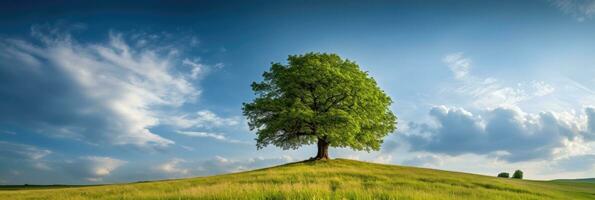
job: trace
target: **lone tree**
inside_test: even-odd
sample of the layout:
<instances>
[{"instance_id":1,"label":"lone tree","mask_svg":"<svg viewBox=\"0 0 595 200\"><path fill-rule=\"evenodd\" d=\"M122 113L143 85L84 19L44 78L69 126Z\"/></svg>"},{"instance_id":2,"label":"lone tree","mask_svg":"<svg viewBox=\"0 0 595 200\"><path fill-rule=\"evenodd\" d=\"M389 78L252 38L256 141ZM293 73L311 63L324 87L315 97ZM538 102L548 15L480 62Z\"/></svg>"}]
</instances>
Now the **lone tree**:
<instances>
[{"instance_id":1,"label":"lone tree","mask_svg":"<svg viewBox=\"0 0 595 200\"><path fill-rule=\"evenodd\" d=\"M521 170L517 170L513 173L512 178L519 179L523 179L523 172Z\"/></svg>"},{"instance_id":2,"label":"lone tree","mask_svg":"<svg viewBox=\"0 0 595 200\"><path fill-rule=\"evenodd\" d=\"M510 177L509 173L503 172L500 173L496 176L498 177L505 178L509 178Z\"/></svg>"},{"instance_id":3,"label":"lone tree","mask_svg":"<svg viewBox=\"0 0 595 200\"><path fill-rule=\"evenodd\" d=\"M313 160L328 159L328 147L349 147L355 150L379 150L383 137L395 130L397 117L388 109L392 101L378 86L375 80L359 68L355 62L340 58L337 54L315 53L309 53L302 55L289 55L287 65L273 62L269 71L263 73L264 81L251 83L252 89L257 96L252 103L243 103L243 114L247 117L250 130L257 130L257 148L260 149L272 144L285 150L290 149L296 149L303 145L317 144L318 150Z\"/></svg>"}]
</instances>

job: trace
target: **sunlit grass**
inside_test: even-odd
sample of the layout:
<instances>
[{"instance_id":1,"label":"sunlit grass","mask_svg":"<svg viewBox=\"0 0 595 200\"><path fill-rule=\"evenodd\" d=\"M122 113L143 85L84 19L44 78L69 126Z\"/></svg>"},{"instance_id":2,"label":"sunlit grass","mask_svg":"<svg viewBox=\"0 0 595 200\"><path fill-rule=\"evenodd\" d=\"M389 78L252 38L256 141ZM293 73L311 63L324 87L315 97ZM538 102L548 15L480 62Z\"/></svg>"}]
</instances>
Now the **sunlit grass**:
<instances>
[{"instance_id":1,"label":"sunlit grass","mask_svg":"<svg viewBox=\"0 0 595 200\"><path fill-rule=\"evenodd\" d=\"M0 190L0 199L160 199L500 199L504 200L523 199L595 199L595 184L583 183L568 183L537 181L516 180L436 170L376 164L342 159L336 160L296 163L270 168L240 173L198 178L140 183L85 187L21 190Z\"/></svg>"}]
</instances>

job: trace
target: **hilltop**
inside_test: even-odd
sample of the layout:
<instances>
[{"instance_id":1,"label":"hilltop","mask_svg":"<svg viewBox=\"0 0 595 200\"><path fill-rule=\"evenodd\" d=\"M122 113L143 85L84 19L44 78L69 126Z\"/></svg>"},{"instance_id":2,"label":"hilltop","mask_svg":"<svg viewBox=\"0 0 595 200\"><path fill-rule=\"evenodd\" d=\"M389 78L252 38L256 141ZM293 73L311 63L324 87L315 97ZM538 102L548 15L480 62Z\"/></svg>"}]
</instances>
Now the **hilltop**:
<instances>
[{"instance_id":1,"label":"hilltop","mask_svg":"<svg viewBox=\"0 0 595 200\"><path fill-rule=\"evenodd\" d=\"M55 188L1 188L0 199L165 199L356 199L520 199L595 199L595 184L571 182L515 180L478 175L421 168L387 165L340 159L330 160L292 163L274 167L244 172L206 177L137 183L79 187Z\"/></svg>"},{"instance_id":2,"label":"hilltop","mask_svg":"<svg viewBox=\"0 0 595 200\"><path fill-rule=\"evenodd\" d=\"M595 184L595 178L586 178L582 179L558 179L554 181L563 182L578 182L591 183Z\"/></svg>"}]
</instances>

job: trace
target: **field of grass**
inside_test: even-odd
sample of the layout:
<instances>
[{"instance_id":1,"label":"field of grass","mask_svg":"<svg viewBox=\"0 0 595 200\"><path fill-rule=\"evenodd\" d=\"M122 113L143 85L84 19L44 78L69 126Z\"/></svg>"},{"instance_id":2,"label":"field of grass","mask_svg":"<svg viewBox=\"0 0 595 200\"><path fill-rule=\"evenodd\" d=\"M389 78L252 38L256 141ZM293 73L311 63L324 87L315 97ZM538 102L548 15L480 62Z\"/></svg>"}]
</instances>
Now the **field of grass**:
<instances>
[{"instance_id":1,"label":"field of grass","mask_svg":"<svg viewBox=\"0 0 595 200\"><path fill-rule=\"evenodd\" d=\"M270 168L238 173L206 177L139 183L78 187L52 188L35 187L30 189L24 188L0 188L0 199L130 199L500 199L504 200L523 199L595 199L595 184L570 182L514 180L477 175L420 168L386 165L339 159L334 160L294 163Z\"/></svg>"},{"instance_id":2,"label":"field of grass","mask_svg":"<svg viewBox=\"0 0 595 200\"><path fill-rule=\"evenodd\" d=\"M561 182L576 182L591 183L595 184L595 178L587 178L583 179L559 179L554 181Z\"/></svg>"}]
</instances>

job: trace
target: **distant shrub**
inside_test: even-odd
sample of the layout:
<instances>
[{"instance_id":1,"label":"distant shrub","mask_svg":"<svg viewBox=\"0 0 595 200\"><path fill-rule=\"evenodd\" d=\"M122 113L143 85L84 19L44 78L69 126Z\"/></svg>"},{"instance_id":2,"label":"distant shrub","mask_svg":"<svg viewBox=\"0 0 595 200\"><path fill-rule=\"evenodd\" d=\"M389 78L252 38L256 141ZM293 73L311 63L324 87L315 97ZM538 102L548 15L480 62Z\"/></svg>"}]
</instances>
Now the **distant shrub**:
<instances>
[{"instance_id":1,"label":"distant shrub","mask_svg":"<svg viewBox=\"0 0 595 200\"><path fill-rule=\"evenodd\" d=\"M505 178L509 178L510 176L510 174L506 172L502 172L498 174L497 177Z\"/></svg>"},{"instance_id":2,"label":"distant shrub","mask_svg":"<svg viewBox=\"0 0 595 200\"><path fill-rule=\"evenodd\" d=\"M520 170L516 170L513 174L512 178L519 179L523 179L523 172Z\"/></svg>"}]
</instances>

